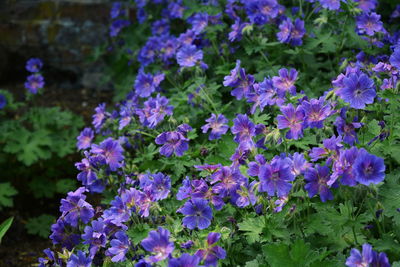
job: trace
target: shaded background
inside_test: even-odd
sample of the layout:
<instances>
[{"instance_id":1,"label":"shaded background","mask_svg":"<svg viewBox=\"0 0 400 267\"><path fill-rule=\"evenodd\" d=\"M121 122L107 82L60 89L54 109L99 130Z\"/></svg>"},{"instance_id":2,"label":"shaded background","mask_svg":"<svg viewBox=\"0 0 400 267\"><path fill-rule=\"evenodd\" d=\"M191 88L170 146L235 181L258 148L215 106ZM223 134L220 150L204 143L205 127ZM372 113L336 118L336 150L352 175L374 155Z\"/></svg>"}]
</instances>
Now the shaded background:
<instances>
[{"instance_id":1,"label":"shaded background","mask_svg":"<svg viewBox=\"0 0 400 267\"><path fill-rule=\"evenodd\" d=\"M97 49L107 43L108 35L109 13L112 2L103 0L62 0L56 1L42 0L0 0L0 88L7 90L19 101L24 101L26 93L24 82L28 73L25 69L25 62L32 57L42 58L44 65L42 72L46 82L43 95L35 96L37 105L47 107L59 106L64 110L70 110L84 119L85 125L89 125L94 108L101 102L110 102L113 93L111 84L102 82L102 78L105 64L102 58L95 61L91 60ZM57 218L60 214L59 210L60 200L66 194L55 194L45 197L35 197L28 183L34 178L39 177L44 179L43 186L48 186L46 182L54 182L60 178L67 178L76 182L77 171L73 164L81 159L80 154L76 153L62 158L53 157L49 160L39 162L28 167L11 158L5 166L1 166L0 177L0 182L11 181L12 185L18 190L18 194L13 197L14 207L0 210L0 222L13 215L15 221L0 245L0 266L29 266L37 262L37 258L42 255L42 250L51 246L50 240L33 235L29 235L24 227L28 219L45 213L53 215ZM75 139L75 135L70 138Z\"/></svg>"}]
</instances>

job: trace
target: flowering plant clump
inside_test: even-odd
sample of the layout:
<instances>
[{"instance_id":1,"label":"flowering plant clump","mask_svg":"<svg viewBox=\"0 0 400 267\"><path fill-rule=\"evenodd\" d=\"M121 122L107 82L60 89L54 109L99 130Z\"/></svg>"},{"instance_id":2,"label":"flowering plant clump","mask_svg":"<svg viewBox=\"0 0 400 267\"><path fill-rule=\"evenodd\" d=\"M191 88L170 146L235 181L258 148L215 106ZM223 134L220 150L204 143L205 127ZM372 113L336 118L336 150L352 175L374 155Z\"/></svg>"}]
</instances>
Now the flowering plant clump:
<instances>
[{"instance_id":1,"label":"flowering plant clump","mask_svg":"<svg viewBox=\"0 0 400 267\"><path fill-rule=\"evenodd\" d=\"M400 217L399 184L400 142L400 32L393 25L399 23L400 5L387 12L388 1L325 1L235 0L223 1L137 0L134 5L137 12L135 20L128 20L126 4L116 3L112 6L110 34L113 42L107 52L124 57L122 68L131 74L114 80L118 91L131 90L124 99L111 108L101 104L95 110L92 127L84 128L78 138L77 147L82 153L83 160L76 165L81 186L61 201L61 216L51 228L55 252L45 250L47 257L38 259L41 266L240 266L385 266L400 264Z\"/></svg>"}]
</instances>

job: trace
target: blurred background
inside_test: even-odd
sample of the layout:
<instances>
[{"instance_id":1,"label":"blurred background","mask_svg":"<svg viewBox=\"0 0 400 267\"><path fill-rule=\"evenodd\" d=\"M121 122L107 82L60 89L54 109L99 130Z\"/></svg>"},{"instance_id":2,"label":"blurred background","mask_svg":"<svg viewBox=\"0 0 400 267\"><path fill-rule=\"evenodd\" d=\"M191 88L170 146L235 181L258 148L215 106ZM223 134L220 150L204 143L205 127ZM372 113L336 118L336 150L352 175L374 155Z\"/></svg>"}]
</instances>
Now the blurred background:
<instances>
[{"instance_id":1,"label":"blurred background","mask_svg":"<svg viewBox=\"0 0 400 267\"><path fill-rule=\"evenodd\" d=\"M50 226L59 215L60 199L64 197L68 191L77 189L78 185L74 163L80 161L81 157L76 151L76 137L85 125L89 126L94 108L101 102L109 103L113 95L113 90L108 78L103 75L107 58L102 53L107 50L110 6L112 1L100 0L0 0L0 98L6 99L4 108L0 102L0 223L13 216L13 224L0 243L0 266L29 266L37 261L43 249L52 246L49 238ZM45 79L45 85L38 95L28 94L24 84L30 73L25 69L26 62L31 58L39 58L44 62L40 73Z\"/></svg>"}]
</instances>

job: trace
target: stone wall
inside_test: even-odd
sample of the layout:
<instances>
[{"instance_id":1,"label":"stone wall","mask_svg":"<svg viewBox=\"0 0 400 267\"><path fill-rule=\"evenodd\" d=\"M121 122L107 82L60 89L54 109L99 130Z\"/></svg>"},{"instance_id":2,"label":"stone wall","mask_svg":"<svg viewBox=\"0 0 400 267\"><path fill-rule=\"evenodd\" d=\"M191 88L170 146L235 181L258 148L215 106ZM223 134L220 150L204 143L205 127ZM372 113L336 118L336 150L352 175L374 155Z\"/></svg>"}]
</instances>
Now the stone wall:
<instances>
[{"instance_id":1,"label":"stone wall","mask_svg":"<svg viewBox=\"0 0 400 267\"><path fill-rule=\"evenodd\" d=\"M73 87L83 86L88 87L96 87L98 83L98 78L100 74L101 62L94 63L88 63L88 58L95 47L106 42L108 35L109 13L112 1L106 0L0 0L0 82L20 81L26 74L24 69L25 61L31 57L39 57L43 59L45 64L45 70L55 75L47 75L47 79L58 79L60 86Z\"/></svg>"}]
</instances>

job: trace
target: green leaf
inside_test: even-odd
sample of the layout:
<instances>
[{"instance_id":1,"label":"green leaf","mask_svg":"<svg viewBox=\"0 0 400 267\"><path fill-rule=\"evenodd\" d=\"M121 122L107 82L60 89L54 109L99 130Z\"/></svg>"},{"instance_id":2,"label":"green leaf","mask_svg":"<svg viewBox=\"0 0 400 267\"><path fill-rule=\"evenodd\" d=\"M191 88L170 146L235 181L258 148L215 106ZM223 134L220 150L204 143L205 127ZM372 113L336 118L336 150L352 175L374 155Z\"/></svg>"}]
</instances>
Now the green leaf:
<instances>
[{"instance_id":1,"label":"green leaf","mask_svg":"<svg viewBox=\"0 0 400 267\"><path fill-rule=\"evenodd\" d=\"M56 192L59 193L66 193L75 189L76 187L76 181L73 179L61 179L57 181L56 186Z\"/></svg>"},{"instance_id":2,"label":"green leaf","mask_svg":"<svg viewBox=\"0 0 400 267\"><path fill-rule=\"evenodd\" d=\"M260 240L260 234L262 233L265 226L265 221L264 217L258 217L254 218L248 218L238 224L240 230L246 233L243 234L246 235L248 239L249 244L251 244Z\"/></svg>"},{"instance_id":3,"label":"green leaf","mask_svg":"<svg viewBox=\"0 0 400 267\"><path fill-rule=\"evenodd\" d=\"M399 228L400 224L400 214L397 210L400 206L400 181L399 168L390 174L386 176L385 180L385 184L382 185L378 190L379 197L383 206L383 215L388 217L392 217L395 223Z\"/></svg>"},{"instance_id":4,"label":"green leaf","mask_svg":"<svg viewBox=\"0 0 400 267\"><path fill-rule=\"evenodd\" d=\"M13 196L15 195L19 192L8 182L6 183L1 183L0 186L0 208L1 210L1 206L8 207L12 207L13 205L12 195Z\"/></svg>"},{"instance_id":5,"label":"green leaf","mask_svg":"<svg viewBox=\"0 0 400 267\"><path fill-rule=\"evenodd\" d=\"M39 129L34 132L31 132L22 127L21 129L8 138L6 145L4 147L4 152L12 153L17 155L17 159L24 163L24 164L28 166L32 164L36 161L40 159L46 159L50 158L51 154L49 147L51 146L52 142L48 131L43 129Z\"/></svg>"},{"instance_id":6,"label":"green leaf","mask_svg":"<svg viewBox=\"0 0 400 267\"><path fill-rule=\"evenodd\" d=\"M25 229L26 227L28 233L33 235L37 235L44 238L48 238L48 237L50 233L50 226L54 223L55 219L55 217L51 215L45 214L43 214L39 216L34 218L30 218L27 222L25 226Z\"/></svg>"},{"instance_id":7,"label":"green leaf","mask_svg":"<svg viewBox=\"0 0 400 267\"><path fill-rule=\"evenodd\" d=\"M149 225L145 224L138 224L128 230L127 233L131 241L134 245L138 245L143 239L147 237L150 230L150 229Z\"/></svg>"},{"instance_id":8,"label":"green leaf","mask_svg":"<svg viewBox=\"0 0 400 267\"><path fill-rule=\"evenodd\" d=\"M13 217L11 217L9 218L3 222L0 226L0 244L3 237L8 230L11 226L13 221Z\"/></svg>"}]
</instances>

